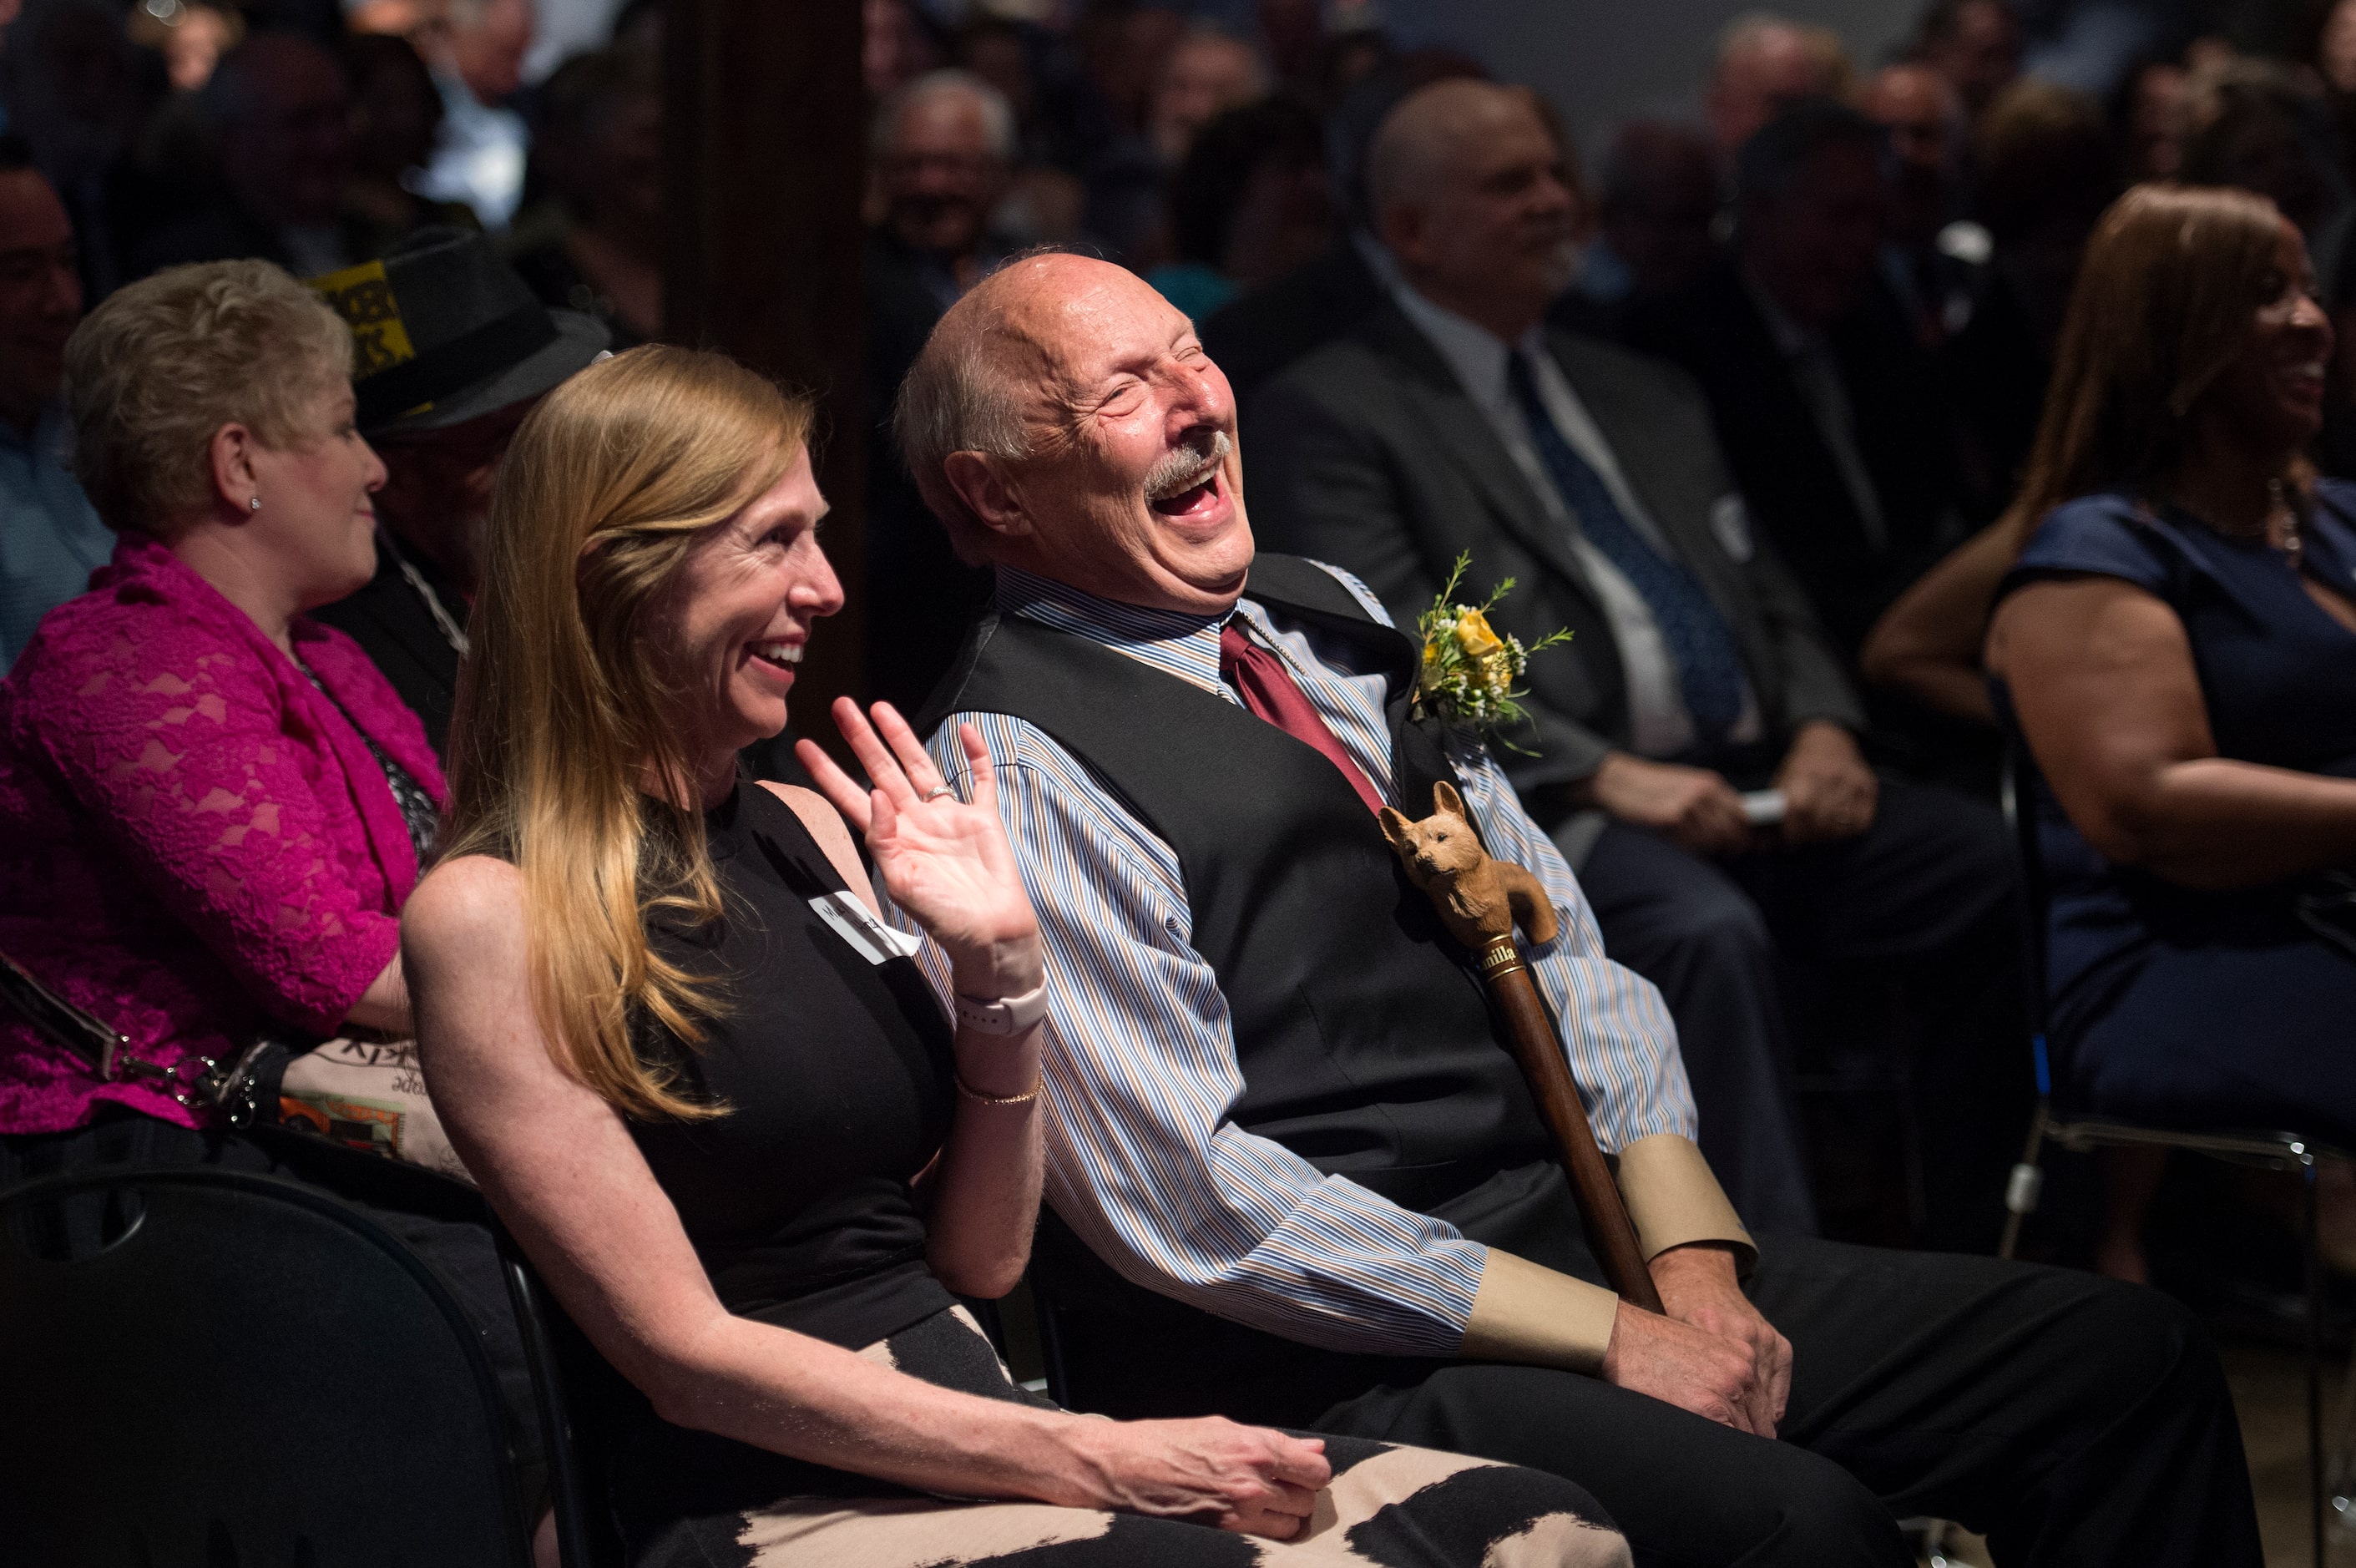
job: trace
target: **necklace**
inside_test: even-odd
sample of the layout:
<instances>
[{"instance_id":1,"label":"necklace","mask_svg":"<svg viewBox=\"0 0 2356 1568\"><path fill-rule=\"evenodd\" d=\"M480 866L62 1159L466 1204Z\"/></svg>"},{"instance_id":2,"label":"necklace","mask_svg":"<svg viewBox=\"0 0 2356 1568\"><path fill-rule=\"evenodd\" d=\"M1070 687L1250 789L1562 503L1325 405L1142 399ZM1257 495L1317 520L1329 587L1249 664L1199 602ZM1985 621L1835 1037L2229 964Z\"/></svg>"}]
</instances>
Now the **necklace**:
<instances>
[{"instance_id":1,"label":"necklace","mask_svg":"<svg viewBox=\"0 0 2356 1568\"><path fill-rule=\"evenodd\" d=\"M2220 534L2231 539L2261 541L2278 550L2294 574L2300 572L2303 559L2303 535L2298 509L2289 502L2281 479L2268 480L2269 509L2266 516L2254 531L2223 527L2177 499L2172 503ZM2278 515L2285 520L2285 536L2278 545L2271 538L2275 521ZM2137 500L2137 509L2147 521L2154 518L2153 507L2147 499Z\"/></svg>"},{"instance_id":2,"label":"necklace","mask_svg":"<svg viewBox=\"0 0 2356 1568\"><path fill-rule=\"evenodd\" d=\"M2297 509L2287 502L2281 480L2269 481L2269 492L2272 512L2279 512L2285 517L2286 524L2286 537L2280 547L2292 572L2296 575L2301 571L2303 553L2303 538L2300 517Z\"/></svg>"},{"instance_id":3,"label":"necklace","mask_svg":"<svg viewBox=\"0 0 2356 1568\"><path fill-rule=\"evenodd\" d=\"M380 526L378 532L379 546L388 552L404 580L423 602L446 642L462 660L467 656L469 645L466 635L449 613L431 585L394 541L389 530Z\"/></svg>"}]
</instances>

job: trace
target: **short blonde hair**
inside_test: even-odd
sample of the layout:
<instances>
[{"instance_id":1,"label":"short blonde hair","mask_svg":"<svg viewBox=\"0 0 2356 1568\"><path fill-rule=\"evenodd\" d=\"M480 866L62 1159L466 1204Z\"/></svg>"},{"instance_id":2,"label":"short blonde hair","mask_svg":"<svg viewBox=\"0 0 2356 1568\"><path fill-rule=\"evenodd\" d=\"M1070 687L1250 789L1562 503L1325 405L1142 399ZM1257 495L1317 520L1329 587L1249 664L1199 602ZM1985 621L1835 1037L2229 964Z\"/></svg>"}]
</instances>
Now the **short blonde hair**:
<instances>
[{"instance_id":1,"label":"short blonde hair","mask_svg":"<svg viewBox=\"0 0 2356 1568\"><path fill-rule=\"evenodd\" d=\"M212 488L208 448L214 435L226 423L246 424L265 446L284 449L322 437L307 403L351 373L350 331L332 309L288 274L265 261L240 260L177 266L120 289L94 309L74 332L65 349L64 398L73 434L72 467L93 505L110 528L171 539L204 509Z\"/></svg>"}]
</instances>

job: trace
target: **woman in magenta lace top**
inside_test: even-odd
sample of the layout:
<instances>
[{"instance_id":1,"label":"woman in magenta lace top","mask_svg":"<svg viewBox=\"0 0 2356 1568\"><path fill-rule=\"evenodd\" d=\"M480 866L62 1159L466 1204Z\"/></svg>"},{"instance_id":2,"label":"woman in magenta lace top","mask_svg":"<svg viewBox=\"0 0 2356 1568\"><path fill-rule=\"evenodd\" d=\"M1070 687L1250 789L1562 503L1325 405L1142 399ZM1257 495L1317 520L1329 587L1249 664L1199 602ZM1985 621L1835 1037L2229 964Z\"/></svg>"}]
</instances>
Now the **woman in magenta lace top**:
<instances>
[{"instance_id":1,"label":"woman in magenta lace top","mask_svg":"<svg viewBox=\"0 0 2356 1568\"><path fill-rule=\"evenodd\" d=\"M366 583L374 569L371 499L384 469L352 426L351 338L338 318L285 274L259 262L179 268L118 292L84 322L67 351L77 471L120 543L87 594L51 611L0 689L0 951L128 1037L131 1056L163 1069L237 1050L264 1031L319 1039L351 1025L407 1033L395 917L414 882L444 785L418 723L353 642L303 614ZM83 1127L113 1107L195 1129L217 1118L176 1101L171 1081L138 1069L110 1082L0 1008L0 1134L59 1133Z\"/></svg>"}]
</instances>

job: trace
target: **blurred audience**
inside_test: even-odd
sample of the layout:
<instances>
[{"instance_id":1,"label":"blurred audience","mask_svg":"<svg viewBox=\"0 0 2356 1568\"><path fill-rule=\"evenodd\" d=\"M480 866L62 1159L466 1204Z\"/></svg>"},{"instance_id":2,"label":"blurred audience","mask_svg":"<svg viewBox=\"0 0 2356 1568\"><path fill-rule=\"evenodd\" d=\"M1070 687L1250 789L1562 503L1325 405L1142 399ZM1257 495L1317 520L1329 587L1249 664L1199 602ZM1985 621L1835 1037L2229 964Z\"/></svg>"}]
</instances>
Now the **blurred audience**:
<instances>
[{"instance_id":1,"label":"blurred audience","mask_svg":"<svg viewBox=\"0 0 2356 1568\"><path fill-rule=\"evenodd\" d=\"M1982 118L1976 135L1973 214L1991 234L1995 271L2023 311L2046 354L2057 340L2088 234L2118 191L2116 146L2095 102L2068 88L2026 80L2007 90Z\"/></svg>"},{"instance_id":2,"label":"blurred audience","mask_svg":"<svg viewBox=\"0 0 2356 1568\"><path fill-rule=\"evenodd\" d=\"M2024 44L2019 16L2009 0L1934 0L1919 23L1912 57L1946 79L1954 86L1966 115L1976 123L2021 71Z\"/></svg>"},{"instance_id":3,"label":"blurred audience","mask_svg":"<svg viewBox=\"0 0 2356 1568\"><path fill-rule=\"evenodd\" d=\"M444 756L471 607L479 590L480 540L500 461L524 416L543 394L606 351L609 333L590 315L543 307L478 233L433 228L413 233L378 263L311 281L353 330L356 423L384 465L385 481L376 494L376 570L366 586L314 612L314 618L357 641L419 721L437 757Z\"/></svg>"},{"instance_id":4,"label":"blurred audience","mask_svg":"<svg viewBox=\"0 0 2356 1568\"><path fill-rule=\"evenodd\" d=\"M962 70L941 70L918 78L882 105L875 115L871 147L873 174L871 265L892 276L879 295L889 300L898 285L912 288L930 301L924 329L980 276L999 253L991 232L991 219L1005 194L1017 149L1015 118L1007 99L979 77Z\"/></svg>"},{"instance_id":5,"label":"blurred audience","mask_svg":"<svg viewBox=\"0 0 2356 1568\"><path fill-rule=\"evenodd\" d=\"M223 59L198 98L212 145L214 190L197 212L149 236L137 250L137 270L143 274L183 263L242 258L266 259L301 276L333 271L366 258L364 237L342 208L352 160L352 122L346 78L335 56L318 43L291 33L257 33Z\"/></svg>"},{"instance_id":6,"label":"blurred audience","mask_svg":"<svg viewBox=\"0 0 2356 1568\"><path fill-rule=\"evenodd\" d=\"M2153 1125L2292 1127L2344 1148L2356 1134L2356 1066L2342 1047L2356 998L2356 928L2346 867L2356 854L2356 489L2311 478L2301 455L2318 431L2332 338L2296 226L2263 198L2237 191L2146 186L2125 197L2097 231L2073 304L2035 458L2012 521L2024 544L1997 587L1986 652L2003 718L2017 726L2035 764L2030 791L2052 896L2047 933L2051 1024L2094 1111ZM2097 1262L2125 1278L2144 1273L2138 1230L2149 1169L2119 1187ZM1972 564L1984 572L2002 552L1982 547Z\"/></svg>"},{"instance_id":7,"label":"blurred audience","mask_svg":"<svg viewBox=\"0 0 2356 1568\"><path fill-rule=\"evenodd\" d=\"M1605 148L1599 178L1596 240L1585 248L1577 285L1578 296L1609 313L1680 291L1695 284L1709 269L1719 251L1712 229L1720 208L1719 183L1713 143L1702 129L1673 122L1639 120L1621 127Z\"/></svg>"},{"instance_id":8,"label":"blurred audience","mask_svg":"<svg viewBox=\"0 0 2356 1568\"><path fill-rule=\"evenodd\" d=\"M105 0L25 0L0 43L0 84L5 84L8 129L25 137L37 166L65 204L80 243L80 264L86 298L98 300L134 274L132 252L144 232L177 209L173 197L142 179L129 156L146 105L136 75L136 59L122 29L122 8Z\"/></svg>"},{"instance_id":9,"label":"blurred audience","mask_svg":"<svg viewBox=\"0 0 2356 1568\"><path fill-rule=\"evenodd\" d=\"M534 27L533 0L420 0L423 20L412 36L434 73L446 110L435 155L420 185L420 193L436 199L466 203L492 230L505 230L522 199L530 137L523 119L507 102L518 92Z\"/></svg>"},{"instance_id":10,"label":"blurred audience","mask_svg":"<svg viewBox=\"0 0 2356 1568\"><path fill-rule=\"evenodd\" d=\"M69 435L59 395L66 344L80 315L83 294L75 266L75 240L65 209L20 137L0 135L0 673L5 673L49 608L85 591L91 573L107 563L114 542L66 464Z\"/></svg>"},{"instance_id":11,"label":"blurred audience","mask_svg":"<svg viewBox=\"0 0 2356 1568\"><path fill-rule=\"evenodd\" d=\"M1979 1156L1942 1147L1941 1238L1959 1247L1993 1240L1994 1188L2015 1132L1976 1088L2007 1021L1968 1003L2014 941L2006 843L1995 812L1934 790L1878 780L1857 746L1866 714L1796 584L1751 527L1698 390L1672 366L1540 325L1565 276L1576 204L1560 143L1526 90L1455 81L1421 89L1386 119L1368 160L1369 201L1398 279L1390 305L1274 380L1249 409L1243 444L1256 527L1266 544L1348 567L1410 626L1467 553L1473 584L1517 583L1494 624L1529 643L1567 624L1573 643L1529 666L1526 724L1497 753L1534 815L1577 869L1611 953L1663 988L1701 1112L1703 1149L1749 1224L1784 1232L1815 1227L1782 1073L1792 1050L1777 977L1783 960L1971 960L1948 971L1928 1015L1975 1025L1916 1066L1952 1130L1971 1128ZM1785 814L1771 832L1753 826L1740 790L1776 789Z\"/></svg>"},{"instance_id":12,"label":"blurred audience","mask_svg":"<svg viewBox=\"0 0 2356 1568\"><path fill-rule=\"evenodd\" d=\"M1267 68L1251 45L1215 28L1197 27L1180 39L1162 63L1152 90L1147 113L1147 132L1163 166L1173 171L1183 164L1198 133L1220 114L1265 97L1269 86Z\"/></svg>"},{"instance_id":13,"label":"blurred audience","mask_svg":"<svg viewBox=\"0 0 2356 1568\"><path fill-rule=\"evenodd\" d=\"M1705 107L1722 167L1730 170L1742 147L1753 134L1784 110L1807 100L1847 96L1854 70L1837 37L1824 27L1797 23L1769 13L1751 11L1730 22L1719 35L1715 63L1706 90Z\"/></svg>"},{"instance_id":14,"label":"blurred audience","mask_svg":"<svg viewBox=\"0 0 2356 1568\"><path fill-rule=\"evenodd\" d=\"M1245 407L1260 386L1301 356L1341 335L1383 305L1387 296L1377 269L1388 265L1373 233L1363 178L1364 158L1384 119L1407 95L1428 83L1457 77L1485 77L1479 64L1449 50L1412 50L1391 60L1353 88L1328 118L1329 176L1343 230L1320 256L1286 277L1245 295L1198 324L1205 349L1221 367L1240 405Z\"/></svg>"},{"instance_id":15,"label":"blurred audience","mask_svg":"<svg viewBox=\"0 0 2356 1568\"><path fill-rule=\"evenodd\" d=\"M1990 257L1983 290L1968 326L1941 350L1942 369L1955 406L1971 522L1983 524L2010 503L2033 440L2053 350L2088 234L2118 189L2116 147L2094 101L2067 89L2030 80L2015 82L1982 116L1975 140L1972 215L1987 235Z\"/></svg>"},{"instance_id":16,"label":"blurred audience","mask_svg":"<svg viewBox=\"0 0 2356 1568\"><path fill-rule=\"evenodd\" d=\"M1091 97L1092 135L1080 150L1085 185L1084 229L1090 241L1115 260L1152 263L1163 241L1160 192L1168 166L1152 135L1151 112L1163 67L1189 29L1183 14L1159 6L1091 5L1081 16L1075 38Z\"/></svg>"},{"instance_id":17,"label":"blurred audience","mask_svg":"<svg viewBox=\"0 0 2356 1568\"><path fill-rule=\"evenodd\" d=\"M2165 59L2148 59L2132 67L2125 79L2111 119L2120 152L2124 183L2172 178L2180 171L2189 116L2189 73L2179 62Z\"/></svg>"},{"instance_id":18,"label":"blurred audience","mask_svg":"<svg viewBox=\"0 0 2356 1568\"><path fill-rule=\"evenodd\" d=\"M1884 606L1954 539L1959 480L1951 412L1931 361L1880 272L1890 208L1882 129L1852 109L1818 100L1786 111L1742 148L1733 252L1694 286L1631 312L1624 335L1631 345L1676 360L1701 383L1749 514L1794 570L1846 658Z\"/></svg>"},{"instance_id":19,"label":"blurred audience","mask_svg":"<svg viewBox=\"0 0 2356 1568\"><path fill-rule=\"evenodd\" d=\"M1260 42L1271 73L1279 85L1308 102L1321 90L1329 38L1323 0L1259 0L1257 9Z\"/></svg>"},{"instance_id":20,"label":"blurred audience","mask_svg":"<svg viewBox=\"0 0 2356 1568\"><path fill-rule=\"evenodd\" d=\"M1101 110L1083 91L1076 62L1058 39L1038 28L987 15L977 15L958 33L957 62L1001 92L1014 117L1016 152L1008 174L1009 190L996 209L992 223L1012 244L1067 244L1080 238L1087 189L1083 180L1090 110Z\"/></svg>"},{"instance_id":21,"label":"blurred audience","mask_svg":"<svg viewBox=\"0 0 2356 1568\"><path fill-rule=\"evenodd\" d=\"M155 5L141 5L130 13L127 36L134 44L155 50L163 60L170 88L180 92L197 92L206 84L222 57L242 40L247 28L241 11L203 4L187 5L176 0L164 0Z\"/></svg>"},{"instance_id":22,"label":"blurred audience","mask_svg":"<svg viewBox=\"0 0 2356 1568\"><path fill-rule=\"evenodd\" d=\"M1945 78L1922 65L1897 64L1877 72L1860 94L1859 108L1888 134L1891 175L1883 272L1925 348L1935 349L1967 325L1977 299L1990 248L1986 231L1976 225L1950 228L1962 215L1965 129L1960 99Z\"/></svg>"},{"instance_id":23,"label":"blurred audience","mask_svg":"<svg viewBox=\"0 0 2356 1568\"><path fill-rule=\"evenodd\" d=\"M880 102L938 65L938 48L925 17L908 0L862 0L862 74L869 96Z\"/></svg>"},{"instance_id":24,"label":"blurred audience","mask_svg":"<svg viewBox=\"0 0 2356 1568\"><path fill-rule=\"evenodd\" d=\"M1316 113L1295 99L1279 97L1222 114L1199 133L1170 190L1169 202L1175 261L1148 271L1146 277L1172 304L1199 322L1237 296L1291 274L1316 259L1336 233L1325 161L1323 128Z\"/></svg>"},{"instance_id":25,"label":"blurred audience","mask_svg":"<svg viewBox=\"0 0 2356 1568\"><path fill-rule=\"evenodd\" d=\"M404 237L425 226L478 227L475 213L461 202L434 200L413 192L432 157L444 113L442 99L422 58L406 39L395 36L360 34L348 38L341 57L349 87L352 160L342 203L362 256L380 256Z\"/></svg>"},{"instance_id":26,"label":"blurred audience","mask_svg":"<svg viewBox=\"0 0 2356 1568\"><path fill-rule=\"evenodd\" d=\"M660 336L663 321L664 192L662 172L662 101L659 58L640 48L616 48L568 60L542 85L540 142L534 155L546 176L550 199L510 236L511 262L543 304L594 317L605 326L617 349Z\"/></svg>"},{"instance_id":27,"label":"blurred audience","mask_svg":"<svg viewBox=\"0 0 2356 1568\"><path fill-rule=\"evenodd\" d=\"M2187 133L2179 177L2190 183L2237 187L2266 197L2297 226L2322 275L2334 276L2351 220L2350 185L2334 141L2336 133L2329 108L2310 81L2272 62L2233 58L2190 75Z\"/></svg>"},{"instance_id":28,"label":"blurred audience","mask_svg":"<svg viewBox=\"0 0 2356 1568\"><path fill-rule=\"evenodd\" d=\"M909 479L887 425L891 398L942 314L1006 252L991 232L992 217L1007 192L1018 131L1012 106L997 90L969 71L940 70L918 78L877 109L873 131L873 215L867 252L867 393L860 426L868 449L867 579L873 594L865 617L870 689L907 711L914 712L953 657L969 609L986 588L986 575L958 561Z\"/></svg>"}]
</instances>

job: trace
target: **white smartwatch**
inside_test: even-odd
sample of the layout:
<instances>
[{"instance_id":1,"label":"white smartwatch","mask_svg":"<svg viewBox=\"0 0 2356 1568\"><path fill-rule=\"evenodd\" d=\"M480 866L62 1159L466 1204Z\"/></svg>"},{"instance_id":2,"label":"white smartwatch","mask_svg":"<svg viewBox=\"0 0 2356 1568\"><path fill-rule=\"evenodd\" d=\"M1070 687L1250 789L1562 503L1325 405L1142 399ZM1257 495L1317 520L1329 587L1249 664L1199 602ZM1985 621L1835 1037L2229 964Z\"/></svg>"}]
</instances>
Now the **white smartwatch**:
<instances>
[{"instance_id":1,"label":"white smartwatch","mask_svg":"<svg viewBox=\"0 0 2356 1568\"><path fill-rule=\"evenodd\" d=\"M1046 1013L1047 984L1044 978L1027 993L982 1001L958 993L954 997L958 1023L983 1035L1008 1036L1022 1033L1037 1024Z\"/></svg>"}]
</instances>

